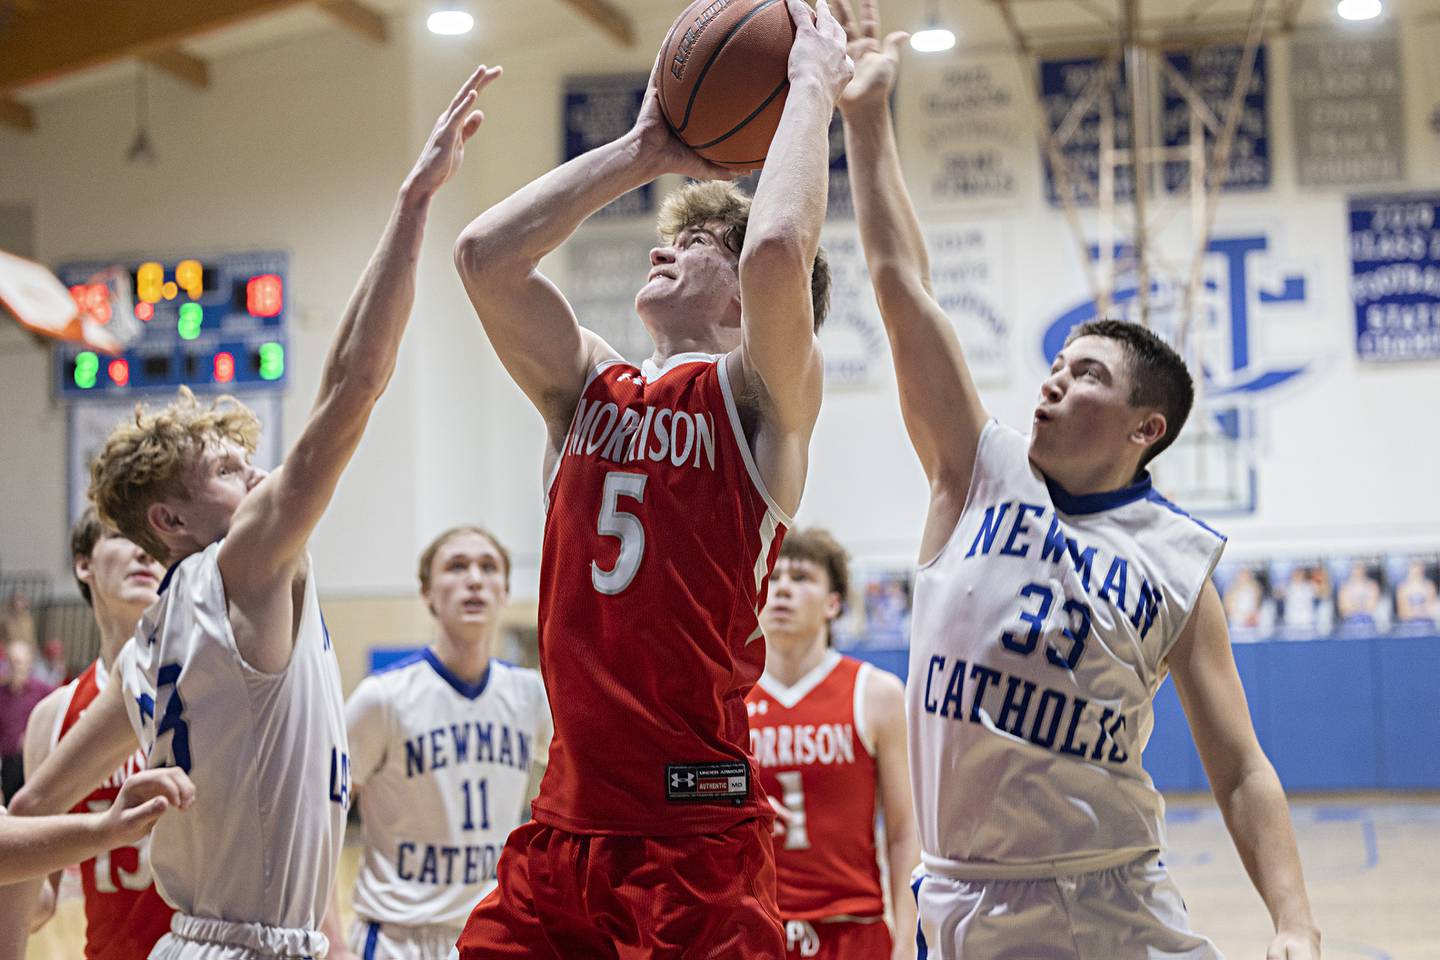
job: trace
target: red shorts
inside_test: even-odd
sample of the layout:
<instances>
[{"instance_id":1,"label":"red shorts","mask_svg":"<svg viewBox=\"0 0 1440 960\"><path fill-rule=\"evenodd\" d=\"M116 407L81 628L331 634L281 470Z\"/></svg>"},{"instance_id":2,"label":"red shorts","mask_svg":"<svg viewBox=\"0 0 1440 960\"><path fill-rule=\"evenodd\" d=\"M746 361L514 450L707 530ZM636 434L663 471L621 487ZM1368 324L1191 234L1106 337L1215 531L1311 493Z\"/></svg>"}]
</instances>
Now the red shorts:
<instances>
[{"instance_id":1,"label":"red shorts","mask_svg":"<svg viewBox=\"0 0 1440 960\"><path fill-rule=\"evenodd\" d=\"M882 918L867 922L847 921L826 921L786 920L785 925L787 945L786 960L819 958L817 960L889 960L893 945L889 928Z\"/></svg>"},{"instance_id":2,"label":"red shorts","mask_svg":"<svg viewBox=\"0 0 1440 960\"><path fill-rule=\"evenodd\" d=\"M775 895L776 876L769 824L760 819L745 821L720 834L685 835L659 838L573 834L531 821L511 832L498 863L498 886L474 908L457 944L461 960L500 958L615 958L623 960L696 958L700 960L774 960L784 954L784 934Z\"/></svg>"}]
</instances>

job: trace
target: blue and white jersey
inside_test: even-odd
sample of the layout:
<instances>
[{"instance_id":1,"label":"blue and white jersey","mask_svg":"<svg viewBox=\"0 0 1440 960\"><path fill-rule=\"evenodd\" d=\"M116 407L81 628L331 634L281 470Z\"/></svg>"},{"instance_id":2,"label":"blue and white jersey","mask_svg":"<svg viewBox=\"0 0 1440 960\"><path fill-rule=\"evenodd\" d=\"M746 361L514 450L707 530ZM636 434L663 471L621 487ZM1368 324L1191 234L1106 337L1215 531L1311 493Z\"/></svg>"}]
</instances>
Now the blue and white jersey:
<instances>
[{"instance_id":1,"label":"blue and white jersey","mask_svg":"<svg viewBox=\"0 0 1440 960\"><path fill-rule=\"evenodd\" d=\"M1165 658L1184 627L1224 547L1224 537L1180 511L1151 488L1148 474L1129 488L1088 496L1072 496L1039 472L1028 459L1028 437L992 421L982 431L967 501L949 541L916 575L907 701L911 770L923 864L933 873L966 878L1037 877L1102 869L1164 847L1163 801L1140 762L1153 726L1152 699L1166 674Z\"/></svg>"},{"instance_id":2,"label":"blue and white jersey","mask_svg":"<svg viewBox=\"0 0 1440 960\"><path fill-rule=\"evenodd\" d=\"M327 907L344 834L350 793L342 680L319 607L313 569L307 577L291 661L281 673L264 673L247 664L236 647L218 562L219 542L173 566L162 583L159 600L148 610L120 658L127 710L151 766L177 766L187 771L197 790L193 804L186 812L161 818L151 837L151 861L155 882L163 897L184 915L310 931L317 930Z\"/></svg>"},{"instance_id":3,"label":"blue and white jersey","mask_svg":"<svg viewBox=\"0 0 1440 960\"><path fill-rule=\"evenodd\" d=\"M366 678L355 690L345 708L353 755L352 771L359 798L366 844L353 900L355 912L361 920L392 924L461 928L477 901L495 886L498 856L511 829L530 819L526 801L533 767L543 768L553 730L548 703L539 673L492 659L483 679L469 685L450 672L430 648Z\"/></svg>"}]
</instances>

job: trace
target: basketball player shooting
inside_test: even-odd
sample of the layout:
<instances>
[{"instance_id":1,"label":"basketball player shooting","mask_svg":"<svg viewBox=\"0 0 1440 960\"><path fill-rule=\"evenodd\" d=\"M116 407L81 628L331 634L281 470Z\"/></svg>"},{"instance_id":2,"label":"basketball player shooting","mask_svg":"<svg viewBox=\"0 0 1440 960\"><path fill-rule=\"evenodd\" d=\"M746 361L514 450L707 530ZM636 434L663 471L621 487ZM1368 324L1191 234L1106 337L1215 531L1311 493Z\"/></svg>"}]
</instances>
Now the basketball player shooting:
<instances>
[{"instance_id":1,"label":"basketball player shooting","mask_svg":"<svg viewBox=\"0 0 1440 960\"><path fill-rule=\"evenodd\" d=\"M158 889L179 912L152 958L324 957L329 945L318 929L333 883L349 800L349 759L339 670L319 608L316 581L306 548L391 376L414 299L415 269L431 199L462 163L465 144L484 120L472 106L500 69L480 67L468 78L436 125L399 194L379 245L338 325L312 412L283 465L268 475L249 461L261 428L253 413L229 397L203 404L187 390L170 406L116 427L92 467L91 495L101 515L153 557L170 564L156 602L119 658L119 677L99 696L18 797L32 813L70 808L118 766L140 740L152 766L173 766L189 773L198 795L189 812L164 819L152 839L152 865Z\"/></svg>"},{"instance_id":2,"label":"basketball player shooting","mask_svg":"<svg viewBox=\"0 0 1440 960\"><path fill-rule=\"evenodd\" d=\"M915 590L907 711L922 865L915 882L921 939L932 957L1137 958L1219 956L1211 942L1190 930L1182 899L1159 858L1164 845L1163 801L1140 762L1153 723L1152 698L1168 671L1173 676L1217 802L1242 860L1274 920L1270 958L1318 958L1320 938L1311 916L1283 789L1253 732L1232 655L1224 613L1210 576L1225 540L1153 491L1146 465L1178 435L1193 401L1193 383L1181 357L1139 325L1103 320L1072 331L1041 386L1028 437L988 418L953 327L934 297L922 234L901 175L889 105L903 33L880 37L875 0L865 0L858 23L840 0L857 74L840 101L861 240L894 356L904 421L931 487Z\"/></svg>"},{"instance_id":3,"label":"basketball player shooting","mask_svg":"<svg viewBox=\"0 0 1440 960\"><path fill-rule=\"evenodd\" d=\"M753 203L726 183L696 183L666 198L648 280L636 296L636 310L656 344L653 356L636 367L579 323L560 291L538 271L538 263L605 204L667 172L712 179L732 174L697 158L668 129L657 103L658 61L638 119L627 135L556 168L476 218L457 241L456 263L494 349L545 422L547 502L539 601L539 654L556 728L532 823L512 833L499 864L499 888L476 907L458 944L461 957L780 957L785 947L776 905L770 810L749 757L745 696L761 672L765 650L757 620L776 551L801 496L823 379L815 329L824 315L826 273L816 262L827 192L827 125L851 70L841 29L821 0L814 19L802 0L787 0L797 34L788 61L789 92Z\"/></svg>"}]
</instances>

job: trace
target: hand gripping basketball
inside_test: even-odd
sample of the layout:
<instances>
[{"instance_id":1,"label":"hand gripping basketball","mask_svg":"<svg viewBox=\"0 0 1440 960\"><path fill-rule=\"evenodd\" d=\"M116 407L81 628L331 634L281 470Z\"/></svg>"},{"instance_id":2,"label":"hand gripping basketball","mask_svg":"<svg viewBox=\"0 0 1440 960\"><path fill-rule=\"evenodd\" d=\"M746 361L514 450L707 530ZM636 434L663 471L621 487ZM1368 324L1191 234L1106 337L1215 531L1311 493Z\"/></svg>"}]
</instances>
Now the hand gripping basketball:
<instances>
[{"instance_id":1,"label":"hand gripping basketball","mask_svg":"<svg viewBox=\"0 0 1440 960\"><path fill-rule=\"evenodd\" d=\"M788 64L788 76L792 86L807 80L818 81L834 103L850 81L854 72L854 65L846 50L846 32L832 14L827 0L817 0L813 18L804 0L786 0L796 33Z\"/></svg>"}]
</instances>

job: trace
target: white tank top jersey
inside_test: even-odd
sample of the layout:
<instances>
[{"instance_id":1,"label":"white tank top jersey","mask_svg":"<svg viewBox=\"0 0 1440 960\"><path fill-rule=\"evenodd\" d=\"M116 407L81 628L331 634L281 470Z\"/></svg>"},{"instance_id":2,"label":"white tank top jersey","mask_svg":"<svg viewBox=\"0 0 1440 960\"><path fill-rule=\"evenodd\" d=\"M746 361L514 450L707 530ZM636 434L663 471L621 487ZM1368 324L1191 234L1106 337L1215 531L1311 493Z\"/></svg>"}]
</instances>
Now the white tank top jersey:
<instances>
[{"instance_id":1,"label":"white tank top jersey","mask_svg":"<svg viewBox=\"0 0 1440 960\"><path fill-rule=\"evenodd\" d=\"M218 563L219 542L173 566L162 581L159 600L147 611L121 660L127 708L151 767L178 766L187 771L196 788L195 802L185 814L163 817L152 834L151 859L156 884L164 898L185 915L293 929L317 930L328 903L343 838L349 795L349 763L340 672L318 602L313 567L307 579L291 663L280 673L266 674L245 663L236 647Z\"/></svg>"},{"instance_id":2,"label":"white tank top jersey","mask_svg":"<svg viewBox=\"0 0 1440 960\"><path fill-rule=\"evenodd\" d=\"M367 841L352 903L359 919L391 924L461 928L476 903L496 885L496 864L510 830L529 819L526 798L533 763L543 766L552 734L551 714L539 673L492 659L484 678L469 685L449 671L429 648L364 679L345 707L352 747L352 772Z\"/></svg>"},{"instance_id":3,"label":"white tank top jersey","mask_svg":"<svg viewBox=\"0 0 1440 960\"><path fill-rule=\"evenodd\" d=\"M1182 631L1224 547L1224 537L1182 512L1152 489L1148 473L1129 488L1088 496L1072 496L1037 470L1028 459L1028 437L991 420L982 431L968 497L958 524L939 554L916 572L907 699L912 775L924 869L965 880L1040 877L1108 868L1164 846L1164 802L1140 762L1153 726L1152 699L1166 674L1165 657Z\"/></svg>"}]
</instances>

